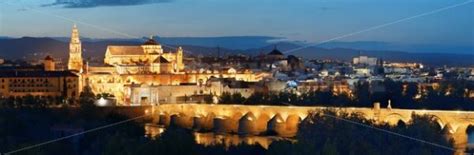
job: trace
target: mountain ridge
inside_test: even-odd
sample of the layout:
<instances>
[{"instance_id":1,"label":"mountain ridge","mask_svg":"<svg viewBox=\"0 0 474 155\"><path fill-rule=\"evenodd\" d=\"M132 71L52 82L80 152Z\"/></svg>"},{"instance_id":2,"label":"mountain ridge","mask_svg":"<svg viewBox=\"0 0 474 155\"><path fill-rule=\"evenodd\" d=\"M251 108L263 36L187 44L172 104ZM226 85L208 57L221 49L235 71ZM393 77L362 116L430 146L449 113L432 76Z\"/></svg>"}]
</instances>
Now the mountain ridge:
<instances>
[{"instance_id":1,"label":"mountain ridge","mask_svg":"<svg viewBox=\"0 0 474 155\"><path fill-rule=\"evenodd\" d=\"M320 59L334 59L346 61L350 61L352 57L357 56L361 53L364 55L373 56L390 61L413 62L420 62L431 65L470 66L474 66L474 55L465 54L443 53L417 53L392 50L368 50L339 47L331 48L325 48L318 46L312 46L287 54L298 56L307 59L317 58ZM68 43L64 37L62 41L56 38L42 37L24 37L20 38L0 38L0 56L9 59L20 59L30 56L34 56L38 53L46 54L65 59L68 55ZM82 41L84 53L84 58L88 58L103 59L106 47L109 45L138 45L141 43L140 39L126 39L122 40L109 39L91 40L85 39ZM280 42L276 43L267 43L260 47L244 49L235 49L223 47L219 47L221 55L240 54L256 55L261 54L265 54L271 51L276 46L280 51L285 52L291 49L297 48L302 46L289 42ZM187 54L200 55L217 55L217 47L213 47L202 45L193 45L181 44ZM166 40L162 40L161 43L174 46L173 42L166 42ZM164 48L168 51L171 48Z\"/></svg>"}]
</instances>

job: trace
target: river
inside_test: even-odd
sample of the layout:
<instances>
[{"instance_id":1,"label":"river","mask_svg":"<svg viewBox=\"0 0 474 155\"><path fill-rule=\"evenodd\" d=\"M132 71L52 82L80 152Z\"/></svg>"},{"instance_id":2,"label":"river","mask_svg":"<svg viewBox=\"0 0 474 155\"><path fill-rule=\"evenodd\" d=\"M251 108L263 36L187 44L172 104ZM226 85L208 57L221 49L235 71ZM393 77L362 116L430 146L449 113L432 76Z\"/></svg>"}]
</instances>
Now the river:
<instances>
[{"instance_id":1,"label":"river","mask_svg":"<svg viewBox=\"0 0 474 155\"><path fill-rule=\"evenodd\" d=\"M266 149L268 148L270 144L274 141L283 140L292 140L292 139L275 136L242 136L234 134L229 134L223 135L217 134L210 132L202 133L198 132L194 132L195 138L196 143L206 146L220 145L224 145L225 147L234 146L238 145L242 143L253 145L257 144L261 146ZM158 125L152 124L147 122L144 126L145 132L145 136L151 138L155 138L165 131L165 128Z\"/></svg>"},{"instance_id":2,"label":"river","mask_svg":"<svg viewBox=\"0 0 474 155\"><path fill-rule=\"evenodd\" d=\"M270 144L274 141L283 140L290 140L294 141L294 139L284 138L276 136L242 136L234 134L229 134L223 135L217 134L210 132L203 133L195 132L195 141L199 144L206 146L220 145L224 145L225 147L234 146L239 144L244 143L252 145L257 144L267 149ZM155 138L165 131L165 128L158 125L152 124L147 122L144 126L145 132L145 136L151 138ZM474 132L468 133L468 148L474 148Z\"/></svg>"}]
</instances>

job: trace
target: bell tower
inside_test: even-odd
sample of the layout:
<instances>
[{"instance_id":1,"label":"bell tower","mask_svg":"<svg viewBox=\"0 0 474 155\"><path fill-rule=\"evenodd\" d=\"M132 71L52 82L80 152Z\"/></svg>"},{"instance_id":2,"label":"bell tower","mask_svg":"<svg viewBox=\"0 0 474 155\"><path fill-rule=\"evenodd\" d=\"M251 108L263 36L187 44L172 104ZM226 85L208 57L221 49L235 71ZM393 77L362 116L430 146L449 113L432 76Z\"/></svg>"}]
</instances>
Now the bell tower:
<instances>
[{"instance_id":1,"label":"bell tower","mask_svg":"<svg viewBox=\"0 0 474 155\"><path fill-rule=\"evenodd\" d=\"M82 56L82 52L81 43L79 37L79 32L76 25L74 24L72 31L71 38L69 46L69 55L68 66L68 70L74 70L80 72L82 72L83 63Z\"/></svg>"},{"instance_id":2,"label":"bell tower","mask_svg":"<svg viewBox=\"0 0 474 155\"><path fill-rule=\"evenodd\" d=\"M181 46L180 46L177 51L176 56L176 60L178 71L184 70L183 57L183 50Z\"/></svg>"}]
</instances>

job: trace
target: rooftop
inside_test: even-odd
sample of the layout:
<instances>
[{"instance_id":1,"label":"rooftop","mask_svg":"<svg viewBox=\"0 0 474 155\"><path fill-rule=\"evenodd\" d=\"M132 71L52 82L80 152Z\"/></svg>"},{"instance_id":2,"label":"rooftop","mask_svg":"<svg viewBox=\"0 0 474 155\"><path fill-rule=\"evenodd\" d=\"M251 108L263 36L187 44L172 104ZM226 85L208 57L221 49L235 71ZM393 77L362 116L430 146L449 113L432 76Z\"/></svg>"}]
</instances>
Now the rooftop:
<instances>
[{"instance_id":1,"label":"rooftop","mask_svg":"<svg viewBox=\"0 0 474 155\"><path fill-rule=\"evenodd\" d=\"M275 48L269 53L267 54L270 55L283 55L282 51L281 53L277 48Z\"/></svg>"},{"instance_id":2,"label":"rooftop","mask_svg":"<svg viewBox=\"0 0 474 155\"><path fill-rule=\"evenodd\" d=\"M143 45L158 45L158 43L153 39L151 38L147 40Z\"/></svg>"},{"instance_id":3,"label":"rooftop","mask_svg":"<svg viewBox=\"0 0 474 155\"><path fill-rule=\"evenodd\" d=\"M162 56L161 56L157 58L152 62L157 63L170 63L167 59Z\"/></svg>"}]
</instances>

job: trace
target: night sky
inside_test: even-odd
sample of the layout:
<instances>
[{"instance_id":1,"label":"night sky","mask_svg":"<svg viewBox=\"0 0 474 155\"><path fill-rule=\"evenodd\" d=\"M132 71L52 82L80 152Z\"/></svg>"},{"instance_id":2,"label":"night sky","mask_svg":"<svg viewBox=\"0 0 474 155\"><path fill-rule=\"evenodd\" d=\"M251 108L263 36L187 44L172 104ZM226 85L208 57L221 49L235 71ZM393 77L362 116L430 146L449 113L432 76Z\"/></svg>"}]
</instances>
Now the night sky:
<instances>
[{"instance_id":1,"label":"night sky","mask_svg":"<svg viewBox=\"0 0 474 155\"><path fill-rule=\"evenodd\" d=\"M43 37L48 36L54 37L69 36L73 22L62 17L79 21L78 25L82 36L94 38L121 38L156 35L172 37L176 36L183 37L191 36L196 37L223 36L268 36L281 37L297 41L316 42L325 40L359 30L427 12L447 6L467 1L465 0L322 0L136 0L132 1L126 0L1 0L0 5L0 36L18 37L25 36ZM452 9L348 37L339 39L338 41L381 41L394 43L417 44L431 44L465 46L474 46L474 3L469 3Z\"/></svg>"}]
</instances>

